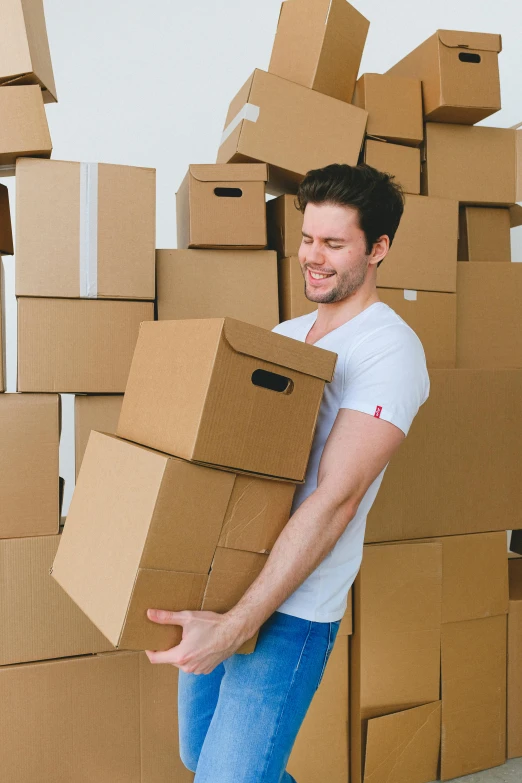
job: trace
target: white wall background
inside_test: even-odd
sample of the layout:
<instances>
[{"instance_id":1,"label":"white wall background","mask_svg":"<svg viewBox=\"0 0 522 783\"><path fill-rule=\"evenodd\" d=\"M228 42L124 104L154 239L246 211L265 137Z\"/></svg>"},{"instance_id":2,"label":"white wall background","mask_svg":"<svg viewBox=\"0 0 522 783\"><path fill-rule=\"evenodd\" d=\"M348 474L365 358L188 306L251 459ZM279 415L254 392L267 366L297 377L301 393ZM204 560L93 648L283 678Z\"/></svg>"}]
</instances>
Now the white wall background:
<instances>
[{"instance_id":1,"label":"white wall background","mask_svg":"<svg viewBox=\"0 0 522 783\"><path fill-rule=\"evenodd\" d=\"M189 163L214 162L229 102L255 68L267 69L281 0L146 0L45 0L46 17L59 103L46 107L56 159L105 162L156 167L157 171L157 247L175 247L175 192ZM429 5L407 0L354 0L355 6L372 22L360 72L383 72L439 28L501 33L504 50L500 56L503 109L482 124L508 127L522 120L522 48L520 44L522 5L516 0L502 0L480 4L473 0L434 0ZM7 347L7 391L16 390L16 305L14 297L14 259L7 256L4 261L6 288ZM72 395L63 395L64 411L60 472L66 480L65 511L68 506L74 483ZM512 231L514 259L522 261L522 228ZM0 180L9 186L13 213L15 192L14 178Z\"/></svg>"}]
</instances>

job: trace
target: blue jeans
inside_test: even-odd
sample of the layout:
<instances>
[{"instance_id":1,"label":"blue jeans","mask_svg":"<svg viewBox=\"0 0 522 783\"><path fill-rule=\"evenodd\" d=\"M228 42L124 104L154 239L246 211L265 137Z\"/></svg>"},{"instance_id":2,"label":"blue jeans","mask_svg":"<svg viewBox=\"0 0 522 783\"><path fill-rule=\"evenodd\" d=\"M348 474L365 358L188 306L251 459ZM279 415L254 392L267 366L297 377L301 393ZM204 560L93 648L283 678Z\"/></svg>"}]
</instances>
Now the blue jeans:
<instances>
[{"instance_id":1,"label":"blue jeans","mask_svg":"<svg viewBox=\"0 0 522 783\"><path fill-rule=\"evenodd\" d=\"M308 621L276 611L261 627L255 652L245 655L234 654L208 675L188 674L180 671L178 695L179 713L180 756L185 766L196 774L194 783L297 783L285 769L294 741L322 677L341 621L326 623Z\"/></svg>"}]
</instances>

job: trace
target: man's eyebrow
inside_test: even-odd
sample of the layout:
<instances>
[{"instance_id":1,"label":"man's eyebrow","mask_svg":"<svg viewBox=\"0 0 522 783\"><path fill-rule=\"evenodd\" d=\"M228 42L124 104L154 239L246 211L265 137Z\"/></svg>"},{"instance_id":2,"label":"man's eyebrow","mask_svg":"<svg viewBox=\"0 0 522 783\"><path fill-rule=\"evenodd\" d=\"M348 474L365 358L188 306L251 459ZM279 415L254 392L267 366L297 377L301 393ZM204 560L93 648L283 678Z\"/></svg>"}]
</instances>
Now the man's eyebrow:
<instances>
[{"instance_id":1,"label":"man's eyebrow","mask_svg":"<svg viewBox=\"0 0 522 783\"><path fill-rule=\"evenodd\" d=\"M327 241L345 243L346 239L345 238L329 237L321 237L322 241ZM304 237L306 237L312 239L311 235L307 234L306 232L302 231L303 238Z\"/></svg>"}]
</instances>

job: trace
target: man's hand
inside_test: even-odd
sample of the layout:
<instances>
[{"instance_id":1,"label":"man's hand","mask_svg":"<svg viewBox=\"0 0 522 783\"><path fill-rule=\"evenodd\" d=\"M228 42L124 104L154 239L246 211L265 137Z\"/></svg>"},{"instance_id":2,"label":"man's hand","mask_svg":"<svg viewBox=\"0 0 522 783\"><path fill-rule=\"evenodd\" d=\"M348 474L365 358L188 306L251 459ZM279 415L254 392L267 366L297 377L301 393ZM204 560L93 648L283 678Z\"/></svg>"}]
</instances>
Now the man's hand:
<instances>
[{"instance_id":1,"label":"man's hand","mask_svg":"<svg viewBox=\"0 0 522 783\"><path fill-rule=\"evenodd\" d=\"M154 652L149 650L145 651L151 663L166 663L176 666L184 672L198 674L208 674L224 660L233 655L248 638L240 624L226 614L219 614L207 611L185 611L177 612L149 609L147 615L149 619L160 624L179 625L183 630L182 640L177 646L165 651Z\"/></svg>"}]
</instances>

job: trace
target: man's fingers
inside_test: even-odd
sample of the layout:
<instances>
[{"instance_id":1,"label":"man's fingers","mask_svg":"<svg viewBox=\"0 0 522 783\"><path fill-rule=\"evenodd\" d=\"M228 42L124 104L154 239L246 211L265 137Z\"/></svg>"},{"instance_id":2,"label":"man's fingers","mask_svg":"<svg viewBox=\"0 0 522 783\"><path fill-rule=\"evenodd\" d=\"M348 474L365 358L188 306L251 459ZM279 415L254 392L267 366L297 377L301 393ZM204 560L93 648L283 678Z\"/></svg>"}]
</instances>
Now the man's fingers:
<instances>
[{"instance_id":1,"label":"man's fingers","mask_svg":"<svg viewBox=\"0 0 522 783\"><path fill-rule=\"evenodd\" d=\"M164 651L157 651L145 650L146 654L148 658L151 663L169 663L177 666L178 664L177 659L176 661L177 656L173 653L172 649Z\"/></svg>"},{"instance_id":2,"label":"man's fingers","mask_svg":"<svg viewBox=\"0 0 522 783\"><path fill-rule=\"evenodd\" d=\"M183 626L185 621L188 619L188 612L183 611L181 612L174 612L165 610L147 609L147 616L150 620L159 624L166 624Z\"/></svg>"}]
</instances>

